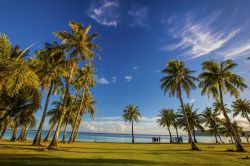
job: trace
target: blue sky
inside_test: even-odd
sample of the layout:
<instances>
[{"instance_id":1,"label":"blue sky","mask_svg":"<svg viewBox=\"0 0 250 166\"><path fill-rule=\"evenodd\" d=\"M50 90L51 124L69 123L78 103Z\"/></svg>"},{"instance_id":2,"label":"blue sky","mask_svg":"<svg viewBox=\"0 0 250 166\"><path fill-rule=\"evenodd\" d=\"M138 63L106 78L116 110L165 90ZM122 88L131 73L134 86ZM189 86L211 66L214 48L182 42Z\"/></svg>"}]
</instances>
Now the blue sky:
<instances>
[{"instance_id":1,"label":"blue sky","mask_svg":"<svg viewBox=\"0 0 250 166\"><path fill-rule=\"evenodd\" d=\"M175 58L184 60L188 67L196 71L197 76L201 70L201 62L210 58L218 60L233 59L240 65L234 71L246 79L246 83L250 83L249 75L250 63L246 60L250 52L250 19L249 14L250 2L246 0L231 1L227 0L214 1L208 0L193 1L143 0L128 1L116 0L98 0L94 1L86 0L57 0L51 1L47 0L39 1L25 0L21 1L15 0L0 0L0 32L6 33L13 44L19 44L24 48L35 42L39 42L32 50L37 50L42 48L44 42L49 42L57 40L52 33L56 31L69 30L68 21L73 20L92 26L91 32L101 34L96 41L104 50L99 53L102 57L101 61L96 60L98 86L93 91L94 96L98 101L96 119L93 123L85 116L81 131L104 132L117 132L126 133L130 131L130 126L122 121L121 117L123 108L128 104L133 103L139 106L143 118L136 128L138 133L156 133L165 134L165 130L159 128L155 123L159 110L166 107L177 109L180 102L175 98L164 96L160 89L161 70L168 59ZM185 102L193 103L195 108L202 110L205 106L210 106L213 101L205 96L201 98L199 90L194 90L189 98L185 98ZM242 93L242 98L250 98L249 89ZM39 120L43 110L39 110L36 115ZM227 96L226 100L229 105L232 99ZM43 97L42 106L44 102Z\"/></svg>"}]
</instances>

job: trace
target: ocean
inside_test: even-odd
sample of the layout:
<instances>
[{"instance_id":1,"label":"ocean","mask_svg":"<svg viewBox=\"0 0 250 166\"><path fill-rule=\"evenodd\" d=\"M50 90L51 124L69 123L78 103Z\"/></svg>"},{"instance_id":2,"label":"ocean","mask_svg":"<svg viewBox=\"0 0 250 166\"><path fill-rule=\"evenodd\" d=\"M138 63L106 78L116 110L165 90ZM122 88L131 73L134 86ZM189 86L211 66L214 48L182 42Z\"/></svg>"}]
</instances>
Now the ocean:
<instances>
[{"instance_id":1,"label":"ocean","mask_svg":"<svg viewBox=\"0 0 250 166\"><path fill-rule=\"evenodd\" d=\"M105 133L97 133L83 132L79 132L77 140L78 141L100 142L131 142L131 134L125 134ZM161 142L166 143L167 143L171 140L170 139L169 135L156 135L140 134L135 134L135 142L142 143L148 143L152 142L152 137L158 137L160 136L161 140ZM201 143L215 143L215 137L213 136L196 136L196 140ZM29 130L27 133L27 139L29 140L33 140L35 136L36 132L36 130ZM12 130L7 130L4 136L5 139L10 139L12 135ZM222 140L226 143L229 143L230 138L228 137L221 136ZM183 137L183 143L188 142L188 137L185 135L181 135L182 139ZM46 137L47 131L43 131L42 134L42 138ZM71 132L67 132L66 136L68 140L69 139ZM64 132L60 132L59 139L60 140L62 139L63 133ZM247 142L245 137L241 137L242 142ZM18 137L21 130L18 130L17 135L17 139ZM51 140L54 133L52 131L51 136ZM176 135L172 136L175 137L175 136Z\"/></svg>"}]
</instances>

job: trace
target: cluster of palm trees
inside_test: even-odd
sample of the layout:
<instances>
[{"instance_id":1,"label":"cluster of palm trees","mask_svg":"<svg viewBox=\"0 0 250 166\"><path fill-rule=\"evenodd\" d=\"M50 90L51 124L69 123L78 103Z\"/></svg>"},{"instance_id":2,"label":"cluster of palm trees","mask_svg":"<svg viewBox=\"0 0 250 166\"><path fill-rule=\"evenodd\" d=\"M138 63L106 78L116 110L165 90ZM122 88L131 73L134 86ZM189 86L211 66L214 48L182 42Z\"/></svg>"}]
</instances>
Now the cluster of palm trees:
<instances>
[{"instance_id":1,"label":"cluster of palm trees","mask_svg":"<svg viewBox=\"0 0 250 166\"><path fill-rule=\"evenodd\" d=\"M195 129L199 129L203 130L207 128L211 133L215 135L216 141L218 143L217 137L220 137L221 133L231 137L236 146L236 151L245 151L244 147L242 146L239 133L242 129L235 120L233 123L227 114L231 111L224 102L224 96L228 94L236 98L236 101L232 103L232 109L234 113L233 115L236 116L240 114L250 122L248 115L250 112L250 101L245 99L240 99L240 92L247 88L244 79L231 71L238 65L231 60L227 60L220 62L209 60L202 63L202 73L197 77L193 75L194 72L185 66L184 62L179 60L169 60L162 72L164 76L161 80L161 87L165 95L167 92L170 97L175 96L180 100L180 107L179 112L176 112L172 109L164 109L160 111L159 120L157 121L160 126L167 127L170 133L170 126L172 126L177 130L178 126L187 131L192 150L200 150L196 144L195 133ZM196 82L201 90L201 95L207 95L215 100L215 103L212 108L206 108L202 114L198 114L197 110L193 110L193 106L189 104L185 104L183 100L183 95L186 94L189 98L191 90L198 88L197 87ZM218 118L221 113L224 118Z\"/></svg>"},{"instance_id":2,"label":"cluster of palm trees","mask_svg":"<svg viewBox=\"0 0 250 166\"><path fill-rule=\"evenodd\" d=\"M1 139L8 127L12 128L13 132L11 140L26 140L27 129L36 127L36 120L34 114L41 106L41 97L44 92L47 95L43 112L36 135L33 141L33 145L40 145L42 140L42 131L44 127L44 123L47 116L49 117L50 129L44 141L48 141L53 129L56 129L53 138L48 148L53 149L57 149L57 142L60 131L63 129L64 133L62 142L66 142L66 134L67 128L70 124L72 129L69 143L75 141L79 130L83 114L88 113L93 119L95 114L95 101L91 92L91 88L95 87L95 70L94 61L95 51L101 48L94 43L94 39L99 35L90 33L91 26L85 26L72 20L69 24L71 32L62 31L53 33L58 37L61 42L46 43L43 49L36 52L34 56L28 57L28 51L30 47L22 51L19 46L12 46L10 42L5 34L0 34L0 123ZM51 95L56 95L59 100L52 103L52 109L48 111ZM19 137L16 136L18 127L22 129Z\"/></svg>"}]
</instances>

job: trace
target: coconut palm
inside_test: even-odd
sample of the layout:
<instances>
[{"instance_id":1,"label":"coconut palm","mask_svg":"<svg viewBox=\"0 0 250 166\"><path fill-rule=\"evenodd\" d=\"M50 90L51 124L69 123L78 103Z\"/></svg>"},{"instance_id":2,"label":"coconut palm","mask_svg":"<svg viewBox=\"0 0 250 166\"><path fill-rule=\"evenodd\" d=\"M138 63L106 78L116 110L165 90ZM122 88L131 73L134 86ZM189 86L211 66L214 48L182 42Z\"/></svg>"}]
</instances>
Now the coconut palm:
<instances>
[{"instance_id":1,"label":"coconut palm","mask_svg":"<svg viewBox=\"0 0 250 166\"><path fill-rule=\"evenodd\" d=\"M78 133L78 132L80 128L80 123L81 125L82 118L85 113L89 113L87 114L92 118L90 119L94 120L96 110L95 112L95 104L97 103L94 99L92 94L90 93L88 89L87 90L86 97L84 97L85 99L83 100L85 100L83 104L83 108L80 113L80 115L76 121L77 122L75 132L73 136L73 141L74 143L77 137ZM79 106L81 103L82 102L77 102L79 103L75 104Z\"/></svg>"},{"instance_id":2,"label":"coconut palm","mask_svg":"<svg viewBox=\"0 0 250 166\"><path fill-rule=\"evenodd\" d=\"M172 109L162 109L160 112L159 119L157 119L157 122L159 126L163 127L167 127L170 137L170 143L172 143L172 136L170 128L173 125L174 121L174 110Z\"/></svg>"},{"instance_id":3,"label":"coconut palm","mask_svg":"<svg viewBox=\"0 0 250 166\"><path fill-rule=\"evenodd\" d=\"M79 69L77 80L77 84L82 86L82 93L80 98L80 102L77 112L76 116L76 120L73 124L73 126L71 134L69 141L70 144L73 140L76 128L77 128L77 124L79 117L80 119L81 111L86 109L86 107L84 107L84 102L88 101L86 99L86 98L89 92L89 86L92 87L96 86L95 85L94 73L95 69L90 65L85 65L80 71Z\"/></svg>"},{"instance_id":4,"label":"coconut palm","mask_svg":"<svg viewBox=\"0 0 250 166\"><path fill-rule=\"evenodd\" d=\"M204 129L202 125L202 114L199 114L197 113L198 109L193 110L193 104L184 104L184 108L188 118L188 121L190 125L191 130L193 135L193 139L195 143L197 143L195 131L195 129L200 129L198 130L204 131ZM178 120L181 127L184 127L184 130L188 131L187 130L187 125L185 117L183 114L179 114ZM181 109L182 108L178 109L181 110ZM191 141L190 139L189 142Z\"/></svg>"},{"instance_id":5,"label":"coconut palm","mask_svg":"<svg viewBox=\"0 0 250 166\"><path fill-rule=\"evenodd\" d=\"M43 89L48 90L48 94L47 95L43 114L41 119L40 124L35 137L33 141L33 145L40 145L41 143L41 135L47 112L49 102L51 94L54 88L62 85L61 77L64 73L65 67L65 58L64 51L62 47L56 43L52 44L45 44L45 48L39 51L36 55L36 59L34 61L33 59L34 66L39 77L41 81L41 85Z\"/></svg>"},{"instance_id":6,"label":"coconut palm","mask_svg":"<svg viewBox=\"0 0 250 166\"><path fill-rule=\"evenodd\" d=\"M22 122L23 121L21 125L22 129L18 138L19 141L25 141L27 140L26 136L27 138L27 130L30 129L34 129L36 126L36 119L34 115L35 114L29 114L31 115L26 115L22 118Z\"/></svg>"},{"instance_id":7,"label":"coconut palm","mask_svg":"<svg viewBox=\"0 0 250 166\"><path fill-rule=\"evenodd\" d=\"M165 95L168 91L170 97L175 96L180 100L182 111L184 116L185 116L189 138L191 141L191 149L194 150L199 150L198 146L195 144L192 138L190 125L187 119L188 119L187 115L184 109L184 103L182 97L183 90L189 97L191 90L196 88L196 86L194 82L198 81L198 79L191 75L195 72L191 70L187 68L186 69L184 62L176 60L169 60L164 69L161 71L164 75L164 77L160 80L161 82L161 88L164 92Z\"/></svg>"},{"instance_id":8,"label":"coconut palm","mask_svg":"<svg viewBox=\"0 0 250 166\"><path fill-rule=\"evenodd\" d=\"M56 131L52 140L48 148L51 149L56 149L57 147L57 141L61 127L64 117L66 111L65 106L68 97L70 84L71 84L73 76L77 66L77 62L81 59L84 61L92 64L94 55L93 49L96 48L100 48L95 44L93 43L93 39L97 36L96 34L92 34L90 35L89 33L91 26L85 27L80 24L76 22L70 21L69 25L71 29L71 33L65 32L66 31L60 32L56 32L55 35L62 40L62 44L64 44L70 56L68 61L69 67L70 65L70 70L67 77L67 80L63 102L64 103L62 107L62 115L58 121Z\"/></svg>"},{"instance_id":9,"label":"coconut palm","mask_svg":"<svg viewBox=\"0 0 250 166\"><path fill-rule=\"evenodd\" d=\"M132 143L136 142L134 140L134 122L139 122L139 118L141 118L141 115L139 111L138 106L136 106L132 104L131 104L127 106L126 106L124 110L123 111L123 118L125 122L129 121L127 122L131 123L132 127L131 129L132 131Z\"/></svg>"},{"instance_id":10,"label":"coconut palm","mask_svg":"<svg viewBox=\"0 0 250 166\"><path fill-rule=\"evenodd\" d=\"M200 78L200 82L199 86L202 90L201 94L203 95L207 94L208 96L212 95L213 98L218 99L221 105L222 112L225 118L231 133L235 142L237 152L238 151L245 151L243 146L241 144L234 130L226 111L224 101L224 94L228 94L229 92L230 96L232 96L239 97L239 93L245 88L247 87L243 78L238 75L233 73L232 70L233 69L238 65L231 60L228 60L220 62L216 62L212 60L210 60L202 63L203 74L202 72L199 77Z\"/></svg>"},{"instance_id":11,"label":"coconut palm","mask_svg":"<svg viewBox=\"0 0 250 166\"><path fill-rule=\"evenodd\" d=\"M223 142L220 137L218 129L219 127L219 121L220 121L219 117L218 117L220 113L216 111L213 111L211 107L206 107L204 111L202 112L204 125L209 129L209 133L212 134L214 134L216 142L216 143L220 143L219 142L217 138L218 137L220 138L221 142Z\"/></svg>"},{"instance_id":12,"label":"coconut palm","mask_svg":"<svg viewBox=\"0 0 250 166\"><path fill-rule=\"evenodd\" d=\"M61 101L54 101L53 100L52 105L55 107L53 108L47 112L47 116L50 117L49 120L50 128L48 132L46 137L44 138L44 142L47 142L49 139L52 132L52 130L53 130L61 115L62 111L62 104L61 102L63 97L62 96Z\"/></svg>"},{"instance_id":13,"label":"coconut palm","mask_svg":"<svg viewBox=\"0 0 250 166\"><path fill-rule=\"evenodd\" d=\"M233 116L235 117L239 115L241 115L241 117L246 118L250 124L250 119L248 114L250 114L250 101L246 99L236 99L238 100L234 101L232 107L234 109L232 109L234 113Z\"/></svg>"}]
</instances>

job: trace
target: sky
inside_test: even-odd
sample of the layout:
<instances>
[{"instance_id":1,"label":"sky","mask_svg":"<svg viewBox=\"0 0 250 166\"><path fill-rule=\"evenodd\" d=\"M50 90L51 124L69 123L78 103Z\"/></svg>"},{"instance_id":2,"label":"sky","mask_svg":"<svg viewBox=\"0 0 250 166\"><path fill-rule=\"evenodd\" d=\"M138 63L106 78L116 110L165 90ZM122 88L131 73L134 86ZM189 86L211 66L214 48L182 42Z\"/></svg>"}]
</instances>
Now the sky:
<instances>
[{"instance_id":1,"label":"sky","mask_svg":"<svg viewBox=\"0 0 250 166\"><path fill-rule=\"evenodd\" d=\"M97 112L94 122L85 114L80 131L95 132L124 133L130 133L131 125L122 121L122 115L124 107L129 104L134 104L139 107L142 118L135 128L135 133L154 134L167 134L167 130L157 126L156 120L160 110L166 108L178 109L180 104L178 98L170 98L164 95L160 88L161 71L168 60L173 58L183 60L189 68L196 71L196 77L201 71L201 63L205 60L212 59L220 61L228 59L232 59L239 64L234 72L244 77L248 85L250 85L249 71L250 67L250 61L246 61L250 51L250 1L246 0L213 0L173 0L136 0L132 1L118 0L37 0L0 0L0 32L7 34L12 44L18 44L23 48L38 42L32 49L34 51L42 48L44 43L58 40L52 33L58 31L69 31L68 22L72 20L79 22L86 26L91 24L91 33L98 33L100 37L94 41L102 47L102 51L96 53L101 56L102 60L95 59L97 71L96 75L97 85L92 91L95 98L98 102L96 106ZM211 106L213 99L206 96L201 96L199 89L192 91L190 98L184 97L185 103L192 103L201 113L206 106ZM37 111L36 116L39 123L42 114L46 95L44 92L41 104L41 109ZM248 88L241 94L242 98L250 98L250 92ZM245 128L249 130L249 126L244 119L238 118ZM226 102L229 107L234 98L225 97ZM45 129L50 128L46 120ZM51 102L58 97L53 96Z\"/></svg>"}]
</instances>

